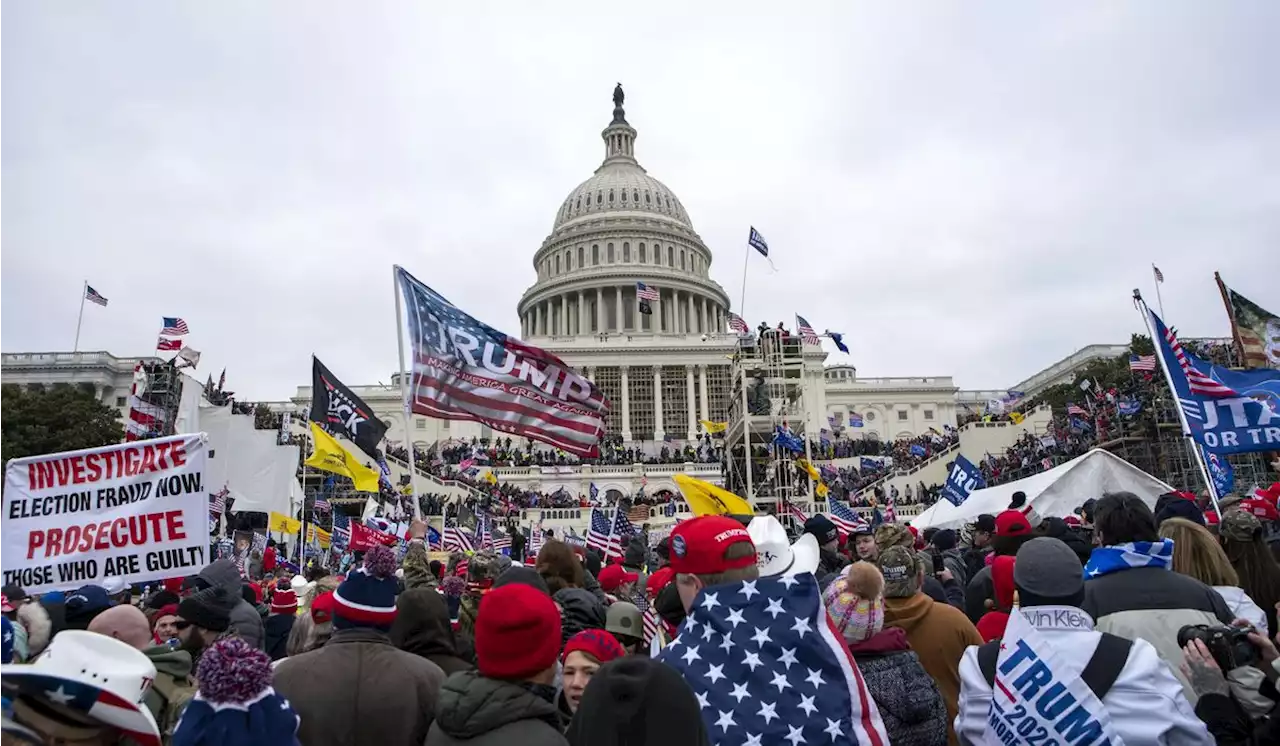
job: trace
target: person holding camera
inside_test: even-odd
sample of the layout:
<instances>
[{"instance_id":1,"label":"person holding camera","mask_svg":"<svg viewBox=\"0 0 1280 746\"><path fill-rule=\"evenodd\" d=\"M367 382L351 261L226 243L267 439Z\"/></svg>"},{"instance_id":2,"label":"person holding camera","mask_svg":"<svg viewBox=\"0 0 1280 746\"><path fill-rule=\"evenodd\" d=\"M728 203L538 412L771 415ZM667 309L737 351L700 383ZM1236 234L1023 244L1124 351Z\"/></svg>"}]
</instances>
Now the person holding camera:
<instances>
[{"instance_id":1,"label":"person holding camera","mask_svg":"<svg viewBox=\"0 0 1280 746\"><path fill-rule=\"evenodd\" d=\"M1280 743L1280 716L1254 721L1234 696L1224 673L1245 664L1254 666L1266 677L1259 692L1274 701L1280 701L1276 686L1280 676L1280 652L1273 643L1244 620L1235 620L1235 635L1226 630L1182 630L1179 642L1183 642L1184 660L1179 668L1199 696L1195 711L1221 746L1242 746ZM1275 637L1280 643L1280 633Z\"/></svg>"}]
</instances>

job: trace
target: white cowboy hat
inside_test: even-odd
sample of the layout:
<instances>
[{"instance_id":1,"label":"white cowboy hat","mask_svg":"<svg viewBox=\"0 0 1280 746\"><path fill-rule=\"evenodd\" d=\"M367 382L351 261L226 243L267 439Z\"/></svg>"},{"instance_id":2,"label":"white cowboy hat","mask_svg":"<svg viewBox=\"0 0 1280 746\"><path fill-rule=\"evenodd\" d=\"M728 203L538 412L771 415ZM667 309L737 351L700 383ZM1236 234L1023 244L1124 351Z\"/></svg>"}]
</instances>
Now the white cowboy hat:
<instances>
[{"instance_id":1,"label":"white cowboy hat","mask_svg":"<svg viewBox=\"0 0 1280 746\"><path fill-rule=\"evenodd\" d=\"M18 691L75 710L100 723L120 729L143 746L160 746L160 734L154 717L143 701L156 676L156 668L143 653L116 639L88 631L68 630L56 635L43 653L33 663L0 665L0 674L7 686L16 686Z\"/></svg>"},{"instance_id":2,"label":"white cowboy hat","mask_svg":"<svg viewBox=\"0 0 1280 746\"><path fill-rule=\"evenodd\" d=\"M785 528L774 516L756 516L748 526L748 532L756 548L759 573L762 577L785 576L816 572L820 559L820 550L815 537L810 534L803 535L793 544L789 542Z\"/></svg>"}]
</instances>

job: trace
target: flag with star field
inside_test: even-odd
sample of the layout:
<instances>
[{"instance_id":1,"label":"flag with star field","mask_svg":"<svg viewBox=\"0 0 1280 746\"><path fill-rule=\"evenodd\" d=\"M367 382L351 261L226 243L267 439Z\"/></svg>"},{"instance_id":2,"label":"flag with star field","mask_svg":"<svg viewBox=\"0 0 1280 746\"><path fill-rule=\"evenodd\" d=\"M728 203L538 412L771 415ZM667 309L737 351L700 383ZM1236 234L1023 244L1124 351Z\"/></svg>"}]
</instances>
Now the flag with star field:
<instances>
[{"instance_id":1,"label":"flag with star field","mask_svg":"<svg viewBox=\"0 0 1280 746\"><path fill-rule=\"evenodd\" d=\"M680 671L695 692L711 742L720 745L836 745L885 746L890 743L877 708L843 640L833 629L820 599L818 583L811 573L788 577L764 578L709 587L700 593L674 641L663 650L658 659Z\"/></svg>"}]
</instances>

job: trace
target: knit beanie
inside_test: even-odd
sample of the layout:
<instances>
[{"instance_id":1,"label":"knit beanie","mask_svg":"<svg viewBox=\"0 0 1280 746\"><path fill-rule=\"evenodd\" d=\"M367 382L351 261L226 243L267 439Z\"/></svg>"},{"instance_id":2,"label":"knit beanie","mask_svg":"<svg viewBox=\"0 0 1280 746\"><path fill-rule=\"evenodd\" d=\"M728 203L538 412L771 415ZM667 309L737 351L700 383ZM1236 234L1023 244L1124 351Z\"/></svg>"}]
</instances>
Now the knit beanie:
<instances>
[{"instance_id":1,"label":"knit beanie","mask_svg":"<svg viewBox=\"0 0 1280 746\"><path fill-rule=\"evenodd\" d=\"M883 630L884 618L883 589L885 583L878 569L869 563L861 562L851 566L847 574L842 574L823 591L823 599L831 620L847 642L852 643L866 641Z\"/></svg>"},{"instance_id":2,"label":"knit beanie","mask_svg":"<svg viewBox=\"0 0 1280 746\"><path fill-rule=\"evenodd\" d=\"M561 642L561 620L555 603L544 593L528 585L513 583L492 590L482 598L474 629L477 667L482 676L502 680L521 680L529 678L555 665Z\"/></svg>"},{"instance_id":3,"label":"knit beanie","mask_svg":"<svg viewBox=\"0 0 1280 746\"><path fill-rule=\"evenodd\" d=\"M336 629L343 629L363 627L388 632L395 618L396 610L395 602L398 586L394 573L397 563L392 551L384 546L375 546L365 554L363 566L347 576L334 593L334 625Z\"/></svg>"},{"instance_id":4,"label":"knit beanie","mask_svg":"<svg viewBox=\"0 0 1280 746\"><path fill-rule=\"evenodd\" d=\"M578 633L569 639L565 645L560 655L560 661L563 663L571 652L582 652L593 658L599 663L605 663L625 655L626 651L614 636L607 631L600 629L589 629Z\"/></svg>"},{"instance_id":5,"label":"knit beanie","mask_svg":"<svg viewBox=\"0 0 1280 746\"><path fill-rule=\"evenodd\" d=\"M172 746L238 746L245 744L268 746L294 746L299 743L297 736L300 719L287 700L273 689L270 657L237 637L228 637L217 641L202 653L197 672L198 690L186 708L172 737Z\"/></svg>"},{"instance_id":6,"label":"knit beanie","mask_svg":"<svg viewBox=\"0 0 1280 746\"><path fill-rule=\"evenodd\" d=\"M270 612L274 614L295 614L298 606L297 597L295 593L291 588L286 590L278 590L273 593L270 606Z\"/></svg>"},{"instance_id":7,"label":"knit beanie","mask_svg":"<svg viewBox=\"0 0 1280 746\"><path fill-rule=\"evenodd\" d=\"M514 566L505 571L494 581L493 589L514 583L528 585L550 595L547 583L532 567Z\"/></svg>"},{"instance_id":8,"label":"knit beanie","mask_svg":"<svg viewBox=\"0 0 1280 746\"><path fill-rule=\"evenodd\" d=\"M957 547L957 536L955 531L950 529L943 529L936 532L932 538L932 543L935 548L942 552L948 551Z\"/></svg>"},{"instance_id":9,"label":"knit beanie","mask_svg":"<svg viewBox=\"0 0 1280 746\"><path fill-rule=\"evenodd\" d=\"M199 627L213 631L220 632L227 630L230 625L230 614L239 600L238 596L232 596L224 587L211 587L196 592L181 601L178 607L178 615L183 619Z\"/></svg>"},{"instance_id":10,"label":"knit beanie","mask_svg":"<svg viewBox=\"0 0 1280 746\"><path fill-rule=\"evenodd\" d=\"M605 664L596 671L585 691L566 734L569 743L575 746L627 746L638 743L656 743L685 746L705 746L711 743L700 714L699 703L689 684L679 672L664 663L642 656L627 656Z\"/></svg>"}]
</instances>

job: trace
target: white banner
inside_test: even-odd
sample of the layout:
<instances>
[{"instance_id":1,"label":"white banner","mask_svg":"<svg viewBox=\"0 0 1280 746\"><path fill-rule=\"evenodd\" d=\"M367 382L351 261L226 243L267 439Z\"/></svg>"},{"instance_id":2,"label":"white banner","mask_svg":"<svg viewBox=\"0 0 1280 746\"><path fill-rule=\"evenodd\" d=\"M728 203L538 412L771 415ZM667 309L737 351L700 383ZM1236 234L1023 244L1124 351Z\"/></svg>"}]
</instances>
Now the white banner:
<instances>
[{"instance_id":1,"label":"white banner","mask_svg":"<svg viewBox=\"0 0 1280 746\"><path fill-rule=\"evenodd\" d=\"M88 584L102 585L106 578L119 576L129 583L192 575L209 561L209 499L204 477L206 461L205 437L202 433L172 436L93 449L11 460L5 468L1 562L4 584L15 583L34 595L54 590L72 590Z\"/></svg>"}]
</instances>

